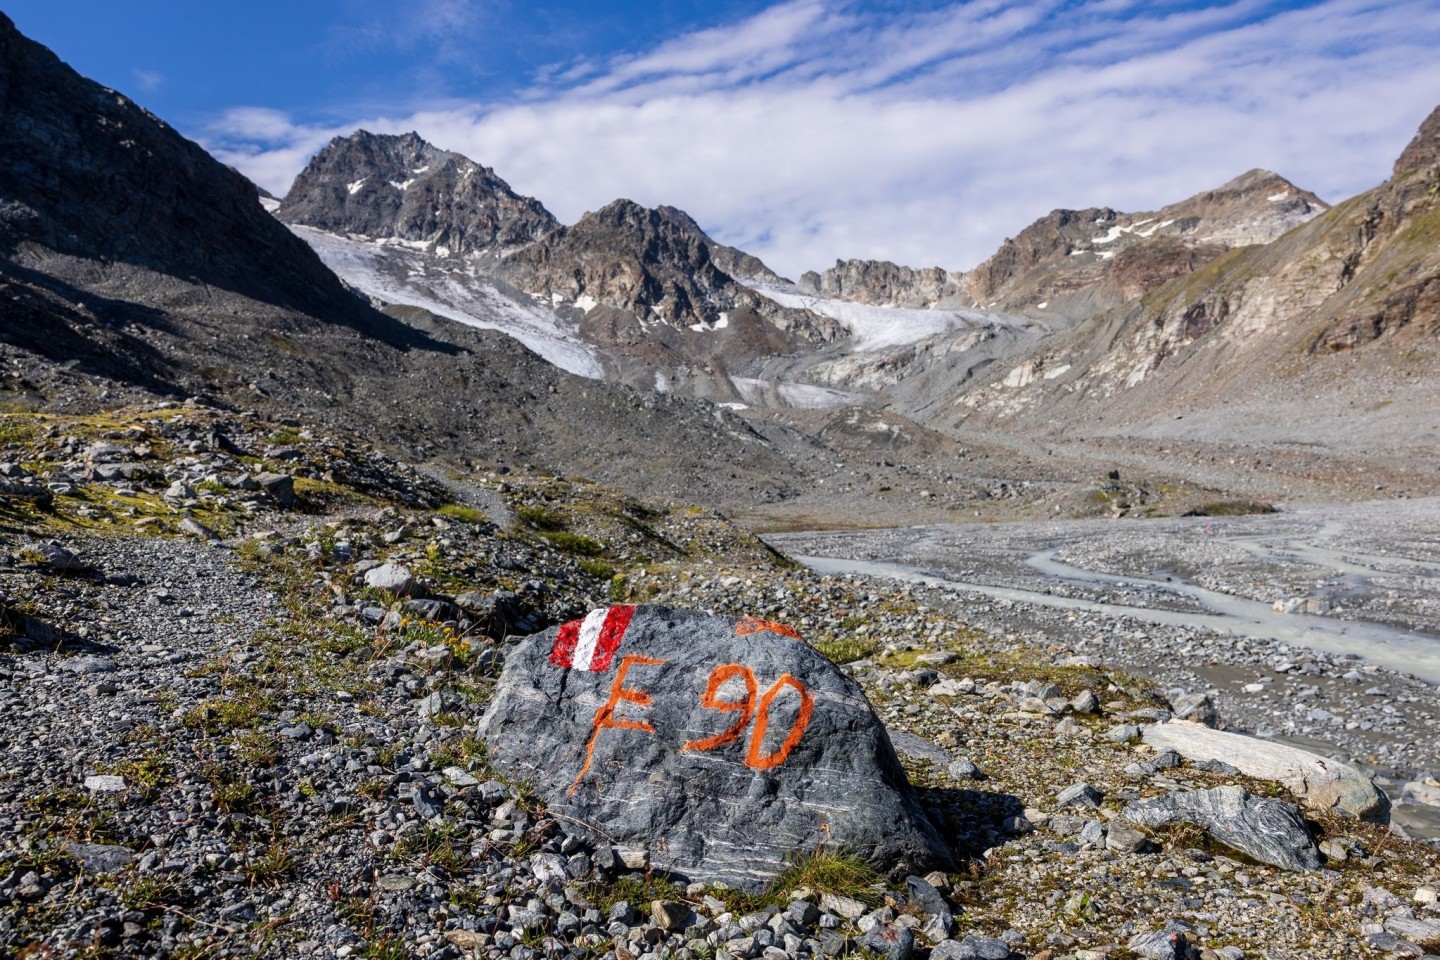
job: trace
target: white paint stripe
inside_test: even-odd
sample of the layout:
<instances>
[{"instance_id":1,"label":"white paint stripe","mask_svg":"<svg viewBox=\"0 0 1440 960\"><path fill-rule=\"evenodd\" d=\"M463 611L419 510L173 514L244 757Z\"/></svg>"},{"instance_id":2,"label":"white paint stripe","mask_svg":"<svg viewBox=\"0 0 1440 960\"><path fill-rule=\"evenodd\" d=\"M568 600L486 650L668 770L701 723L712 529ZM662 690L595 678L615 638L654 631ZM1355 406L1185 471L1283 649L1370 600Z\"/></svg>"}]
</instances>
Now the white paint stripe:
<instances>
[{"instance_id":1,"label":"white paint stripe","mask_svg":"<svg viewBox=\"0 0 1440 960\"><path fill-rule=\"evenodd\" d=\"M574 669L590 671L596 648L604 623L609 612L609 608L601 608L589 612L582 622L575 651L572 658L572 665Z\"/></svg>"}]
</instances>

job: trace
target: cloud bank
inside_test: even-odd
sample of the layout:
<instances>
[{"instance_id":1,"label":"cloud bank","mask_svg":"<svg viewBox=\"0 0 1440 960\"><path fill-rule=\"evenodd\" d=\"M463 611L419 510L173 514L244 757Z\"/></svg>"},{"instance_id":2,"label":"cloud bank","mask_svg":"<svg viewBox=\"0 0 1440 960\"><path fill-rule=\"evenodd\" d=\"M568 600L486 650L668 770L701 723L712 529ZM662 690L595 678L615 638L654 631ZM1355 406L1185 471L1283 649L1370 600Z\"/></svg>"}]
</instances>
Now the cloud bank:
<instances>
[{"instance_id":1,"label":"cloud bank","mask_svg":"<svg viewBox=\"0 0 1440 960\"><path fill-rule=\"evenodd\" d=\"M650 49L598 61L555 65L504 103L441 103L430 109L397 108L336 123L307 123L258 106L232 109L209 124L200 138L215 154L279 195L324 142L362 126L376 132L418 131L427 140L482 162L568 223L618 197L684 208L720 241L742 247L790 277L849 256L968 270L1005 239L1055 207L1111 206L1132 211L1157 208L1263 166L1334 202L1376 185L1440 95L1440 6L1433 0L1323 0L1302 5L1254 0L1202 4L1172 0L980 0L922 12L881 12L836 0L790 0L735 24L671 38Z\"/></svg>"}]
</instances>

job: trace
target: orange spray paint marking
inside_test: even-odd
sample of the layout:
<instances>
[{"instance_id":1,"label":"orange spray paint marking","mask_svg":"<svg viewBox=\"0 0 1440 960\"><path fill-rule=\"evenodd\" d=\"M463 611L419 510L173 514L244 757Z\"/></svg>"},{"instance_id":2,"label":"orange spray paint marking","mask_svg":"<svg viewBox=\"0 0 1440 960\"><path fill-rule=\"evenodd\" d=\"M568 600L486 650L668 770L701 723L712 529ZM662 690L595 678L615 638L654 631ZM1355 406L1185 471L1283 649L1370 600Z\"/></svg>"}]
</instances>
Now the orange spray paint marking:
<instances>
[{"instance_id":1,"label":"orange spray paint marking","mask_svg":"<svg viewBox=\"0 0 1440 960\"><path fill-rule=\"evenodd\" d=\"M758 707L758 715L747 753L746 764L754 769L761 770L770 769L783 763L802 737L812 716L814 703L813 697L802 683L786 672L763 696ZM784 686L791 686L800 695L800 704L795 723L780 748L768 754L761 753L768 724L769 712L773 700Z\"/></svg>"},{"instance_id":2,"label":"orange spray paint marking","mask_svg":"<svg viewBox=\"0 0 1440 960\"><path fill-rule=\"evenodd\" d=\"M774 621L763 620L752 616L748 616L736 623L736 636L743 636L750 635L761 632L770 632L804 642L802 637L796 629L786 624Z\"/></svg>"},{"instance_id":3,"label":"orange spray paint marking","mask_svg":"<svg viewBox=\"0 0 1440 960\"><path fill-rule=\"evenodd\" d=\"M572 796L592 764L595 745L602 730L607 728L630 729L653 733L655 728L647 721L615 719L615 709L623 702L642 707L651 706L652 698L642 690L624 687L624 681L630 667L634 665L660 665L669 661L640 655L627 655L622 660L612 683L609 700L595 713L591 736L586 746L586 758L581 770L566 795Z\"/></svg>"},{"instance_id":4,"label":"orange spray paint marking","mask_svg":"<svg viewBox=\"0 0 1440 960\"><path fill-rule=\"evenodd\" d=\"M737 740L750 721L754 709L757 685L753 672L747 667L733 663L716 667L710 674L706 690L701 702L703 707L727 712L740 710L741 715L730 727L721 733L708 738L687 742L681 750L706 751ZM719 690L726 682L739 676L745 684L746 693L742 701L727 701L718 698Z\"/></svg>"}]
</instances>

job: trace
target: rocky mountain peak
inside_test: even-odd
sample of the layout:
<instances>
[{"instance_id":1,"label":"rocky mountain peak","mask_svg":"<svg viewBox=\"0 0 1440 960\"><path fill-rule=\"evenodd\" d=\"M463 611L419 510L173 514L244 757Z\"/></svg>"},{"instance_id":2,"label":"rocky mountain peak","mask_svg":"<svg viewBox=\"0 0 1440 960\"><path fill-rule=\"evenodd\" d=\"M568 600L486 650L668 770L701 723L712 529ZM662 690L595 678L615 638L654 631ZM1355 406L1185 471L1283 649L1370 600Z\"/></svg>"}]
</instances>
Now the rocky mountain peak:
<instances>
[{"instance_id":1,"label":"rocky mountain peak","mask_svg":"<svg viewBox=\"0 0 1440 960\"><path fill-rule=\"evenodd\" d=\"M538 201L518 194L491 170L455 152L438 149L415 133L387 135L360 130L347 137L337 137L324 147L300 174L275 215L286 221L332 232L423 243L441 255L498 251L529 243L560 225Z\"/></svg>"},{"instance_id":2,"label":"rocky mountain peak","mask_svg":"<svg viewBox=\"0 0 1440 960\"><path fill-rule=\"evenodd\" d=\"M999 251L966 276L966 287L976 303L1008 309L1046 309L1078 318L1127 302L1170 280L1196 270L1231 249L1270 242L1330 208L1322 199L1268 170L1252 169L1224 184L1152 212L1126 213L1108 207L1052 211L1003 244Z\"/></svg>"},{"instance_id":3,"label":"rocky mountain peak","mask_svg":"<svg viewBox=\"0 0 1440 960\"><path fill-rule=\"evenodd\" d=\"M1440 163L1440 107L1436 107L1422 124L1417 133L1394 164L1393 175L1399 177L1419 169Z\"/></svg>"},{"instance_id":4,"label":"rocky mountain peak","mask_svg":"<svg viewBox=\"0 0 1440 960\"><path fill-rule=\"evenodd\" d=\"M807 271L796 285L806 293L871 305L913 308L932 307L962 294L962 274L951 272L939 267L911 268L887 261L854 259L846 260L837 259L835 265L821 273Z\"/></svg>"},{"instance_id":5,"label":"rocky mountain peak","mask_svg":"<svg viewBox=\"0 0 1440 960\"><path fill-rule=\"evenodd\" d=\"M559 229L533 244L510 255L498 266L502 276L513 285L559 305L567 305L588 313L601 306L632 318L599 335L595 322L585 329L610 346L646 342L649 328L657 322L675 330L707 334L738 329L730 323L742 313L769 331L761 337L772 348L783 342L827 342L841 334L837 324L801 310L787 310L743 286L721 264L763 280L776 277L756 258L713 241L688 214L673 207L648 208L625 198L583 216L575 225ZM774 343L765 338L778 333Z\"/></svg>"}]
</instances>

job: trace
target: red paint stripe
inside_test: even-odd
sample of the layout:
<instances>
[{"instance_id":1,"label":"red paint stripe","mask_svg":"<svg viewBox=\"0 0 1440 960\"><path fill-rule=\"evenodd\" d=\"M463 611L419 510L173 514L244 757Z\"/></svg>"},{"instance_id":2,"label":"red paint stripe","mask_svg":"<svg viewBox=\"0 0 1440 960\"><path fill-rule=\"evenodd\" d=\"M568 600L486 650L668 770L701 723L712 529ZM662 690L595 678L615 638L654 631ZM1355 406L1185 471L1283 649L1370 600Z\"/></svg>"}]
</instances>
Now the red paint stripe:
<instances>
[{"instance_id":1,"label":"red paint stripe","mask_svg":"<svg viewBox=\"0 0 1440 960\"><path fill-rule=\"evenodd\" d=\"M580 626L582 621L578 619L566 623L561 626L553 645L549 660L552 665L569 669L572 665L572 660L578 640Z\"/></svg>"},{"instance_id":2,"label":"red paint stripe","mask_svg":"<svg viewBox=\"0 0 1440 960\"><path fill-rule=\"evenodd\" d=\"M590 668L594 672L602 672L608 669L634 614L635 607L631 605L616 605L611 607L603 625Z\"/></svg>"}]
</instances>

